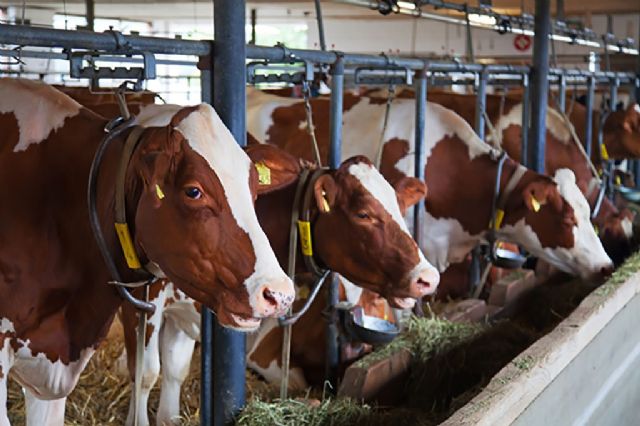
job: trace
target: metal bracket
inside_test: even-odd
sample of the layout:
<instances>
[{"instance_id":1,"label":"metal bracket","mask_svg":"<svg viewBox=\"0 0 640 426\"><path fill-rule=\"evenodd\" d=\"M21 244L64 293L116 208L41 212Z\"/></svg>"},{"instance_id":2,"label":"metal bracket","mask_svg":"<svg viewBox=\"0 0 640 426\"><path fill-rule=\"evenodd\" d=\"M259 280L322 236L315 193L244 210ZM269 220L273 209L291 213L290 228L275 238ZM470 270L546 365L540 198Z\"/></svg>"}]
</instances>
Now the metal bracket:
<instances>
[{"instance_id":1,"label":"metal bracket","mask_svg":"<svg viewBox=\"0 0 640 426\"><path fill-rule=\"evenodd\" d=\"M394 65L383 67L359 67L354 70L354 83L357 85L405 85L409 86L413 84L413 72L411 69Z\"/></svg>"},{"instance_id":2,"label":"metal bracket","mask_svg":"<svg viewBox=\"0 0 640 426\"><path fill-rule=\"evenodd\" d=\"M309 61L296 59L294 56L291 56L291 62L280 62L258 61L250 62L247 66L247 82L254 85L261 83L277 83L300 84L305 81L313 81L315 72L313 63ZM259 73L259 71L275 71L273 70L283 71L279 73ZM292 67L293 69L303 67L303 71L298 71L288 72ZM301 64L301 67L295 67L296 64Z\"/></svg>"},{"instance_id":3,"label":"metal bracket","mask_svg":"<svg viewBox=\"0 0 640 426\"><path fill-rule=\"evenodd\" d=\"M73 78L84 78L90 80L92 90L100 89L99 80L104 79L117 79L134 80L133 90L138 91L142 90L142 82L148 80L156 78L156 63L155 56L151 53L130 49L129 45L122 34L119 32L111 30L116 40L117 49L114 51L68 51L68 57L70 64L70 76ZM99 61L101 56L108 56L141 56L143 63L142 67L117 67L113 68L109 67L97 67L95 62Z\"/></svg>"}]
</instances>

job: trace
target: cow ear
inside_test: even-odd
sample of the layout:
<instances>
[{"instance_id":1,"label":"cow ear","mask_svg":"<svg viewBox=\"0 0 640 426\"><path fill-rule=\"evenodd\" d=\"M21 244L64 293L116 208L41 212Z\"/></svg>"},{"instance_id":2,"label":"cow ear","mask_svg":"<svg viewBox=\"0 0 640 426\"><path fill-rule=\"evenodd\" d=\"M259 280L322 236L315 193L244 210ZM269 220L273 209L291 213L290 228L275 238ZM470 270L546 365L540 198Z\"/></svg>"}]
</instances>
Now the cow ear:
<instances>
[{"instance_id":1,"label":"cow ear","mask_svg":"<svg viewBox=\"0 0 640 426\"><path fill-rule=\"evenodd\" d=\"M320 212L324 214L330 213L330 212L334 207L337 194L337 186L335 181L332 176L326 174L319 177L314 184L314 194L317 206Z\"/></svg>"},{"instance_id":2,"label":"cow ear","mask_svg":"<svg viewBox=\"0 0 640 426\"><path fill-rule=\"evenodd\" d=\"M402 215L406 214L406 210L416 204L422 199L426 197L427 189L425 183L418 179L413 177L403 177L393 185Z\"/></svg>"},{"instance_id":3,"label":"cow ear","mask_svg":"<svg viewBox=\"0 0 640 426\"><path fill-rule=\"evenodd\" d=\"M640 131L640 104L631 104L627 109L624 117L623 126L625 132L630 133L636 132Z\"/></svg>"},{"instance_id":4,"label":"cow ear","mask_svg":"<svg viewBox=\"0 0 640 426\"><path fill-rule=\"evenodd\" d=\"M299 161L294 157L278 148L274 146L261 144L262 145L252 145L245 150L254 164L258 177L258 182L257 191L258 195L266 194L290 185L298 179L301 169Z\"/></svg>"},{"instance_id":5,"label":"cow ear","mask_svg":"<svg viewBox=\"0 0 640 426\"><path fill-rule=\"evenodd\" d=\"M558 212L562 212L562 199L558 190L557 184L547 177L542 177L526 185L522 192L523 201L526 207L530 210L537 213L543 206L548 204Z\"/></svg>"}]
</instances>

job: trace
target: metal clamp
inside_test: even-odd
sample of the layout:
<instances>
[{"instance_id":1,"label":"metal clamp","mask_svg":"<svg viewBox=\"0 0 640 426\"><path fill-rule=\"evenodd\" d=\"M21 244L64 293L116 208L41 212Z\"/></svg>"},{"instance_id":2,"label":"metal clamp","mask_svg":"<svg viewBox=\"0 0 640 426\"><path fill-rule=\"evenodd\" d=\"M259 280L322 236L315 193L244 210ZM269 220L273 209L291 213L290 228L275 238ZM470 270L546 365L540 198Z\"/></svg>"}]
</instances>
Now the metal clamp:
<instances>
[{"instance_id":1,"label":"metal clamp","mask_svg":"<svg viewBox=\"0 0 640 426\"><path fill-rule=\"evenodd\" d=\"M405 85L409 86L413 84L413 71L406 67L402 67L395 65L391 65L384 67L359 67L354 70L354 81L356 85Z\"/></svg>"},{"instance_id":2,"label":"metal clamp","mask_svg":"<svg viewBox=\"0 0 640 426\"><path fill-rule=\"evenodd\" d=\"M312 62L305 60L296 59L291 53L291 62L281 62L259 61L250 62L247 66L247 82L254 85L261 83L277 83L300 84L305 81L309 82L313 81L315 73L314 66ZM286 72L296 64L300 63L304 70L296 72ZM284 72L278 73L259 73L260 70L267 71L279 70Z\"/></svg>"},{"instance_id":3,"label":"metal clamp","mask_svg":"<svg viewBox=\"0 0 640 426\"><path fill-rule=\"evenodd\" d=\"M68 51L68 57L70 64L70 76L73 78L85 78L90 80L92 89L100 89L99 80L104 79L122 79L135 81L133 89L137 91L142 90L142 82L148 80L156 78L156 64L155 57L152 53L128 49L128 44L119 32L112 31L117 40L118 50L112 52L102 51ZM117 55L130 57L134 55L141 56L143 61L143 67L132 67L128 68L122 67L98 67L94 64L104 55L112 56ZM89 66L84 66L86 62Z\"/></svg>"}]
</instances>

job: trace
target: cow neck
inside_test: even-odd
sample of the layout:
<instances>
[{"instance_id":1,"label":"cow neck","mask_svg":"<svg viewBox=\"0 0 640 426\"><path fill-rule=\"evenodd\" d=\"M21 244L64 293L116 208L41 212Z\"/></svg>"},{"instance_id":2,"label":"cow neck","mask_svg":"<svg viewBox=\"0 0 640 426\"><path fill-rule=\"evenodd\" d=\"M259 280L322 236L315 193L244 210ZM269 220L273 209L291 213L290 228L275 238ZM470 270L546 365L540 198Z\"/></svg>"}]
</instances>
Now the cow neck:
<instances>
[{"instance_id":1,"label":"cow neck","mask_svg":"<svg viewBox=\"0 0 640 426\"><path fill-rule=\"evenodd\" d=\"M137 126L132 128L132 120L130 119L110 130L97 149L91 166L89 178L88 199L91 228L108 271L112 279L109 283L115 284L121 297L138 309L153 313L154 305L135 299L125 287L142 285L153 282L157 276L141 268L141 264L133 243L133 239L126 218L125 188L126 172L131 157L140 140L143 129ZM118 250L113 250L113 244L108 244L101 226L97 208L97 182L104 155L113 141L122 138L128 131L128 136L125 141L122 149L115 181L113 222L116 229L119 244L124 255L126 264L133 273L125 272L121 274L122 262L117 262L112 254ZM126 284L123 278L135 277L133 285ZM144 273L144 279L139 280Z\"/></svg>"},{"instance_id":2,"label":"cow neck","mask_svg":"<svg viewBox=\"0 0 640 426\"><path fill-rule=\"evenodd\" d=\"M494 194L492 202L492 216L489 225L489 242L495 241L496 234L501 228L504 221L508 201L511 195L526 173L527 169L519 163L515 165L514 169L505 186L500 185L503 180L505 162L508 164L510 159L504 151L498 160L494 190Z\"/></svg>"},{"instance_id":3,"label":"cow neck","mask_svg":"<svg viewBox=\"0 0 640 426\"><path fill-rule=\"evenodd\" d=\"M314 225L319 213L312 202L315 182L323 175L330 172L325 168L319 168L312 172L307 169L303 170L299 180L292 216L292 220L297 220L298 226L302 257L307 271L318 277L323 275L327 269L321 259L317 259L313 249Z\"/></svg>"}]
</instances>

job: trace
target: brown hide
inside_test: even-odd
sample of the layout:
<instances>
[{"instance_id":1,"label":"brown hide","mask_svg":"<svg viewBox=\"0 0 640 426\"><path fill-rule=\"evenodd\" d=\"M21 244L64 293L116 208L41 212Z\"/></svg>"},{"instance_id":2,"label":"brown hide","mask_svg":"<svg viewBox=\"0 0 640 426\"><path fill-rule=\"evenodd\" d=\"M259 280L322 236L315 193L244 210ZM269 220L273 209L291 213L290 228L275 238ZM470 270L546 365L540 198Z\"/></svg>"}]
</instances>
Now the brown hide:
<instances>
[{"instance_id":1,"label":"brown hide","mask_svg":"<svg viewBox=\"0 0 640 426\"><path fill-rule=\"evenodd\" d=\"M90 228L87 211L86 187L90 165L97 147L104 135L105 120L82 107L78 114L67 118L64 125L22 151L13 152L20 134L19 124L13 112L0 113L0 180L6 184L0 186L0 292L0 317L12 322L16 331L1 338L9 337L15 350L27 339L32 353L42 353L53 361L59 359L65 364L78 359L82 349L96 346L104 336L121 301L114 287L106 284L110 279ZM126 176L127 214L136 248L144 264L147 254L156 261L179 288L216 310L222 324L236 325L229 313L249 317L253 314L243 282L253 271L253 249L248 237L234 219L217 178L177 132L168 127L145 130L133 156ZM97 207L107 243L125 281L133 281L137 279L125 265L113 228L113 208L115 173L124 139L115 139L105 154L98 182ZM67 102L65 95L41 83L4 79L0 84L29 94L29 101L37 102L37 96L47 96ZM194 181L195 175L207 197L196 202L184 199L183 185ZM161 202L157 197L154 184L159 184L166 195ZM215 236L219 229L224 229L224 236ZM223 270L212 269L214 265L222 265ZM252 175L256 187L258 177Z\"/></svg>"}]
</instances>

